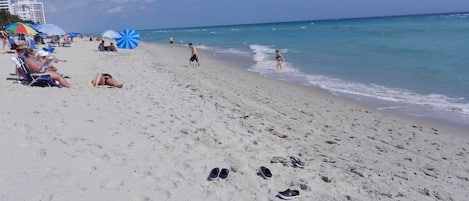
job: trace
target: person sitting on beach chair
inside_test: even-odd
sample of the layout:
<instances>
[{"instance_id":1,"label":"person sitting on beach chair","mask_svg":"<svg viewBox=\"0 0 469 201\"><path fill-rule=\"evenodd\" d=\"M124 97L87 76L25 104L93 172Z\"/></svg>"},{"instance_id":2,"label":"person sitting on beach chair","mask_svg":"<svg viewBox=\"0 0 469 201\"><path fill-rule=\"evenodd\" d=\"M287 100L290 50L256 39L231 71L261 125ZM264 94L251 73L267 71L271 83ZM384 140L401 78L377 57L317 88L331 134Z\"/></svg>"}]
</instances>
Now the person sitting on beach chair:
<instances>
[{"instance_id":1,"label":"person sitting on beach chair","mask_svg":"<svg viewBox=\"0 0 469 201\"><path fill-rule=\"evenodd\" d=\"M69 46L67 47L71 47L71 46L73 42L73 40L65 34L63 35L62 36L63 40L62 45L64 47Z\"/></svg>"},{"instance_id":2,"label":"person sitting on beach chair","mask_svg":"<svg viewBox=\"0 0 469 201\"><path fill-rule=\"evenodd\" d=\"M63 62L67 62L67 60L63 60L56 57L52 55L48 52L43 50L40 50L36 52L36 61L37 63L41 63L44 59L45 61L45 62L43 66L43 70L44 72L49 71L55 71L59 70L54 66L54 63Z\"/></svg>"},{"instance_id":3,"label":"person sitting on beach chair","mask_svg":"<svg viewBox=\"0 0 469 201\"><path fill-rule=\"evenodd\" d=\"M13 50L15 50L19 47L18 44L17 45L15 41L11 36L8 40L10 45L10 49Z\"/></svg>"},{"instance_id":4,"label":"person sitting on beach chair","mask_svg":"<svg viewBox=\"0 0 469 201\"><path fill-rule=\"evenodd\" d=\"M23 54L24 56L24 62L29 71L33 72L34 73L38 73L43 72L43 67L46 61L47 60L43 60L39 62L36 59L35 55L32 51L28 50L25 50ZM58 81L61 86L69 88L71 85L65 80L63 76L58 73L54 71L49 71L51 79L55 81Z\"/></svg>"},{"instance_id":5,"label":"person sitting on beach chair","mask_svg":"<svg viewBox=\"0 0 469 201\"><path fill-rule=\"evenodd\" d=\"M59 47L60 45L60 39L58 35L56 35L52 36L52 37L48 44L49 44L49 47L53 47L55 46Z\"/></svg>"},{"instance_id":6,"label":"person sitting on beach chair","mask_svg":"<svg viewBox=\"0 0 469 201\"><path fill-rule=\"evenodd\" d=\"M106 73L98 73L95 78L95 79L89 81L89 85L94 87L98 86L102 86L106 85L114 87L121 88L123 87L123 84L114 79L113 78L110 74Z\"/></svg>"}]
</instances>

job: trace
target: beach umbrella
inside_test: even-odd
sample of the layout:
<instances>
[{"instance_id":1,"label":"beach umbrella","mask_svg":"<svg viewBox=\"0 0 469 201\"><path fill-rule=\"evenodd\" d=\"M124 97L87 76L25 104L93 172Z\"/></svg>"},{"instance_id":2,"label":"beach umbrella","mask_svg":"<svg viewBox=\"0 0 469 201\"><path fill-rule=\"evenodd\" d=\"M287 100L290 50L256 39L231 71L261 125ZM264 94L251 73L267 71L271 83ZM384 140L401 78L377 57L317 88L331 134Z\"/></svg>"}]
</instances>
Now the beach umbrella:
<instances>
[{"instance_id":1,"label":"beach umbrella","mask_svg":"<svg viewBox=\"0 0 469 201\"><path fill-rule=\"evenodd\" d=\"M38 33L31 27L23 23L19 22L15 22L5 26L5 30L11 32L19 34L23 34L30 35Z\"/></svg>"},{"instance_id":2,"label":"beach umbrella","mask_svg":"<svg viewBox=\"0 0 469 201\"><path fill-rule=\"evenodd\" d=\"M117 31L111 30L107 30L101 33L101 35L102 37L112 39L121 38L121 36Z\"/></svg>"},{"instance_id":3,"label":"beach umbrella","mask_svg":"<svg viewBox=\"0 0 469 201\"><path fill-rule=\"evenodd\" d=\"M52 24L42 24L38 26L38 31L44 33L48 35L62 35L66 33L63 29L56 25Z\"/></svg>"},{"instance_id":4,"label":"beach umbrella","mask_svg":"<svg viewBox=\"0 0 469 201\"><path fill-rule=\"evenodd\" d=\"M122 36L121 37L116 39L116 42L119 47L125 49L132 49L136 48L140 41L140 34L136 33L134 30L126 29L118 33Z\"/></svg>"},{"instance_id":5,"label":"beach umbrella","mask_svg":"<svg viewBox=\"0 0 469 201\"><path fill-rule=\"evenodd\" d=\"M38 31L38 28L40 24L31 24L27 23L25 24L32 28L36 31Z\"/></svg>"},{"instance_id":6,"label":"beach umbrella","mask_svg":"<svg viewBox=\"0 0 469 201\"><path fill-rule=\"evenodd\" d=\"M66 34L70 37L75 37L81 34L80 32L70 32Z\"/></svg>"}]
</instances>

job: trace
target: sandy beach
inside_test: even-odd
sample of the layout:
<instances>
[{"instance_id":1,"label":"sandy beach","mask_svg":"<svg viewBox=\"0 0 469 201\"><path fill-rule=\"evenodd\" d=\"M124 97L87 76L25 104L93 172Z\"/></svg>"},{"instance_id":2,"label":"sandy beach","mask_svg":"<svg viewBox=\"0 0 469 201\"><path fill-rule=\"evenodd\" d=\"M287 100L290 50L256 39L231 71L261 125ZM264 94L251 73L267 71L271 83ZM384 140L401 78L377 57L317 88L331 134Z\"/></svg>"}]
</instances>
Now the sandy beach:
<instances>
[{"instance_id":1,"label":"sandy beach","mask_svg":"<svg viewBox=\"0 0 469 201\"><path fill-rule=\"evenodd\" d=\"M57 47L55 55L68 61L56 64L60 73L70 76L71 89L32 87L14 83L14 65L9 59L15 54L0 54L2 64L0 86L0 201L104 201L156 201L163 200L186 201L254 200L259 201L279 200L276 193L289 189L299 190L300 196L294 200L410 200L439 200L466 201L469 196L469 131L463 128L407 117L384 113L351 101L341 99L320 90L266 78L231 63L215 60L212 55L200 53L201 68L189 67L190 48L142 43L136 50L121 50L117 53L97 51L98 42L76 39L72 47ZM125 85L122 89L105 87L93 88L86 83L99 72L107 72ZM305 162L304 168L293 167L289 164L271 163L273 156L288 159L291 155ZM230 169L229 179L207 180L210 170L216 167ZM260 165L271 169L272 178L267 180L258 175Z\"/></svg>"}]
</instances>

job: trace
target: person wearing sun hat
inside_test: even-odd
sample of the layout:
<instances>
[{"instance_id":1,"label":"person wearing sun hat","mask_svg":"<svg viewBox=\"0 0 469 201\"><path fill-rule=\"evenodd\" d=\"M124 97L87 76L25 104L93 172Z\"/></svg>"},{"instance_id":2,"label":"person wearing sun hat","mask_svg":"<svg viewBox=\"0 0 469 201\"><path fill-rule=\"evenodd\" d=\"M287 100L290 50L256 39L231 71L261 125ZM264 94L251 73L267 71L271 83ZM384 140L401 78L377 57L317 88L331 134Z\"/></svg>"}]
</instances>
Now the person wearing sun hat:
<instances>
[{"instance_id":1,"label":"person wearing sun hat","mask_svg":"<svg viewBox=\"0 0 469 201\"><path fill-rule=\"evenodd\" d=\"M63 60L59 59L53 55L52 55L48 52L43 50L39 50L35 53L36 59L39 63L43 61L44 60L46 60L44 64L44 71L56 71L58 70L55 66L51 65L60 61L63 62L67 62L67 60Z\"/></svg>"},{"instance_id":2,"label":"person wearing sun hat","mask_svg":"<svg viewBox=\"0 0 469 201\"><path fill-rule=\"evenodd\" d=\"M24 55L25 59L24 61L25 65L30 72L37 73L43 72L43 68L46 61L44 60L38 61L33 52L29 50L25 50ZM71 87L70 83L67 82L62 75L54 71L49 71L50 77L53 81L57 81L62 87L67 87L67 88Z\"/></svg>"},{"instance_id":3,"label":"person wearing sun hat","mask_svg":"<svg viewBox=\"0 0 469 201\"><path fill-rule=\"evenodd\" d=\"M37 51L35 55L37 56L35 57L46 57L50 55L49 52L42 50L38 50L40 51Z\"/></svg>"},{"instance_id":4,"label":"person wearing sun hat","mask_svg":"<svg viewBox=\"0 0 469 201\"><path fill-rule=\"evenodd\" d=\"M16 45L15 50L16 50L16 54L19 56L21 56L24 52L26 50L29 48L28 46L24 44L19 44L21 45Z\"/></svg>"}]
</instances>

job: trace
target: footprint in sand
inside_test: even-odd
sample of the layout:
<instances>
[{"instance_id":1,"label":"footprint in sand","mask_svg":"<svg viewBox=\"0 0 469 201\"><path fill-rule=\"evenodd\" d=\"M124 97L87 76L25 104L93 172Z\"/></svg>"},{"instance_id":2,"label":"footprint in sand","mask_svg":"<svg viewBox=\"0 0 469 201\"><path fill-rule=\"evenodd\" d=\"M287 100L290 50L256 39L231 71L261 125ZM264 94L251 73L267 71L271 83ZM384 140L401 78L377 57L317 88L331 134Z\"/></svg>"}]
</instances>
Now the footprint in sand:
<instances>
[{"instance_id":1,"label":"footprint in sand","mask_svg":"<svg viewBox=\"0 0 469 201\"><path fill-rule=\"evenodd\" d=\"M134 196L133 201L150 201L150 198L146 196L140 195L136 195L138 196Z\"/></svg>"}]
</instances>

